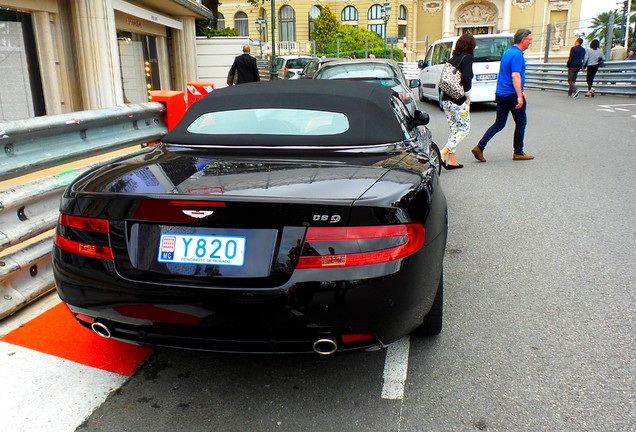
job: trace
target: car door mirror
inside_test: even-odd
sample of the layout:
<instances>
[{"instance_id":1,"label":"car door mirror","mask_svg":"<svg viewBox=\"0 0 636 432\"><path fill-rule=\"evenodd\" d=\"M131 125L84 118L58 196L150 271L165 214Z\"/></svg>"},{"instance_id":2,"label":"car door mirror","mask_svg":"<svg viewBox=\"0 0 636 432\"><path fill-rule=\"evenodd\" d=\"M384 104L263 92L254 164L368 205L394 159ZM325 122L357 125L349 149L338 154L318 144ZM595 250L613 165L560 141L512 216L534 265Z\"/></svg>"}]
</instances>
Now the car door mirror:
<instances>
[{"instance_id":1,"label":"car door mirror","mask_svg":"<svg viewBox=\"0 0 636 432\"><path fill-rule=\"evenodd\" d=\"M430 121L430 117L428 113L420 111L421 110L416 110L414 116L415 125L418 126L426 126Z\"/></svg>"},{"instance_id":2,"label":"car door mirror","mask_svg":"<svg viewBox=\"0 0 636 432\"><path fill-rule=\"evenodd\" d=\"M409 80L409 87L412 88L418 88L420 85L421 84L419 79L413 79Z\"/></svg>"},{"instance_id":3,"label":"car door mirror","mask_svg":"<svg viewBox=\"0 0 636 432\"><path fill-rule=\"evenodd\" d=\"M422 69L426 66L424 66L424 61L422 60L418 60L418 64L417 62L418 68Z\"/></svg>"}]
</instances>

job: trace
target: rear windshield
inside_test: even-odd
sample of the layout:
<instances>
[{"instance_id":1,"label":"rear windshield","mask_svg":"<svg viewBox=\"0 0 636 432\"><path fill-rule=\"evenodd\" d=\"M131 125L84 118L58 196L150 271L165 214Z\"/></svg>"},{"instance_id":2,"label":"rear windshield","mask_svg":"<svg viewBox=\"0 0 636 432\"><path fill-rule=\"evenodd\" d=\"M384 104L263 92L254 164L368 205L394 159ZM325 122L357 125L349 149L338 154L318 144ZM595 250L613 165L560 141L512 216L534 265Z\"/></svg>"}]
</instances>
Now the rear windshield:
<instances>
[{"instance_id":1,"label":"rear windshield","mask_svg":"<svg viewBox=\"0 0 636 432\"><path fill-rule=\"evenodd\" d=\"M349 129L349 122L347 116L341 113L315 110L272 108L262 108L260 109L242 109L227 111L211 112L203 114L197 118L188 126L187 131L194 134L219 135L242 135L246 134L265 135L333 135L343 133Z\"/></svg>"},{"instance_id":2,"label":"rear windshield","mask_svg":"<svg viewBox=\"0 0 636 432\"><path fill-rule=\"evenodd\" d=\"M388 79L392 80L398 78L395 72L389 65L380 63L353 63L334 66L325 65L323 68L321 68L315 76L316 79L346 79L365 78Z\"/></svg>"},{"instance_id":3,"label":"rear windshield","mask_svg":"<svg viewBox=\"0 0 636 432\"><path fill-rule=\"evenodd\" d=\"M490 38L476 38L477 44L474 50L474 62L485 62L500 61L504 52L513 45L513 37L494 37Z\"/></svg>"},{"instance_id":4,"label":"rear windshield","mask_svg":"<svg viewBox=\"0 0 636 432\"><path fill-rule=\"evenodd\" d=\"M303 69L305 65L310 61L313 59L309 58L301 58L287 59L286 64L282 65L285 60L286 59L280 58L278 60L278 67L280 68L285 67L289 69Z\"/></svg>"}]
</instances>

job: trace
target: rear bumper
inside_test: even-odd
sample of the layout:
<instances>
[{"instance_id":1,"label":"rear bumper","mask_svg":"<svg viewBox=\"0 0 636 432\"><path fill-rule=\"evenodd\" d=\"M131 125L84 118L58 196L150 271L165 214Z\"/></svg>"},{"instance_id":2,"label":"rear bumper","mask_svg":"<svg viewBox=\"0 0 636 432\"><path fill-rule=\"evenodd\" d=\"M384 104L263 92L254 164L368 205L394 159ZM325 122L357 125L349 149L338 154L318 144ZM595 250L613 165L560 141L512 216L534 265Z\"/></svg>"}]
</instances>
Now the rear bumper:
<instances>
[{"instance_id":1,"label":"rear bumper","mask_svg":"<svg viewBox=\"0 0 636 432\"><path fill-rule=\"evenodd\" d=\"M283 287L257 289L221 289L210 287L161 286L124 281L115 274L101 271L91 274L79 269L67 267L54 258L54 269L59 294L83 325L89 328L96 322L103 324L113 338L133 343L221 352L294 353L313 352L313 345L318 339L329 338L337 342L339 350L380 347L403 337L421 324L433 301L441 272L445 241L445 233L413 256L399 262L349 269L346 280L344 272L331 271L332 279L316 281L318 275L324 278L325 272L297 271Z\"/></svg>"}]
</instances>

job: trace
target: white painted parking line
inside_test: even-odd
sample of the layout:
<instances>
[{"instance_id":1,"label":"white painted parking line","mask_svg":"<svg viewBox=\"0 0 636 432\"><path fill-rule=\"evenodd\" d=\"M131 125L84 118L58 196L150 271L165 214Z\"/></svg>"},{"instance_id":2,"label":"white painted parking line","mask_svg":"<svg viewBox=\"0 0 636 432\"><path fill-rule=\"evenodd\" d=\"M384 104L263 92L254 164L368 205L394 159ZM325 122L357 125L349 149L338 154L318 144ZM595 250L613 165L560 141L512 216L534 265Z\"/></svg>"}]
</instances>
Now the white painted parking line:
<instances>
[{"instance_id":1,"label":"white painted parking line","mask_svg":"<svg viewBox=\"0 0 636 432\"><path fill-rule=\"evenodd\" d=\"M405 383L407 375L410 343L410 338L407 336L389 345L387 349L384 372L383 376L384 380L382 391L382 399L399 400L403 399Z\"/></svg>"},{"instance_id":2,"label":"white painted parking line","mask_svg":"<svg viewBox=\"0 0 636 432\"><path fill-rule=\"evenodd\" d=\"M0 431L22 432L43 431L72 432L84 421L89 414L103 402L111 391L122 386L128 377L83 365L11 344L0 342L0 368L3 372L2 379L2 403L0 403Z\"/></svg>"}]
</instances>

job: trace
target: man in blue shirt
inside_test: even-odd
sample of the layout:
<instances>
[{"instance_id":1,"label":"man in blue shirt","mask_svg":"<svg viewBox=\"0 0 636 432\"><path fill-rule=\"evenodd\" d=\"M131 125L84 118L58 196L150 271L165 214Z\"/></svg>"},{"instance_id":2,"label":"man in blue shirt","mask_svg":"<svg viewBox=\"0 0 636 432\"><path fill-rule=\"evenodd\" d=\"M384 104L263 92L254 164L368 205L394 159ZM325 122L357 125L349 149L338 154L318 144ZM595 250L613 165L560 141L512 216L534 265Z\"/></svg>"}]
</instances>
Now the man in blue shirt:
<instances>
[{"instance_id":1,"label":"man in blue shirt","mask_svg":"<svg viewBox=\"0 0 636 432\"><path fill-rule=\"evenodd\" d=\"M576 86L576 82L578 74L583 65L583 61L586 53L586 50L581 46L583 39L578 37L570 51L570 53L566 65L568 69L568 82L569 86L568 95L574 98L580 93Z\"/></svg>"},{"instance_id":2,"label":"man in blue shirt","mask_svg":"<svg viewBox=\"0 0 636 432\"><path fill-rule=\"evenodd\" d=\"M497 116L495 122L486 132L472 152L476 159L482 162L486 162L483 152L488 142L500 131L504 128L508 117L508 113L512 113L515 124L513 145L514 149L513 160L531 160L535 157L524 152L524 138L527 121L526 110L526 101L524 89L526 64L523 53L532 44L532 34L530 29L519 29L514 36L514 45L503 54L498 77L496 91Z\"/></svg>"}]
</instances>

